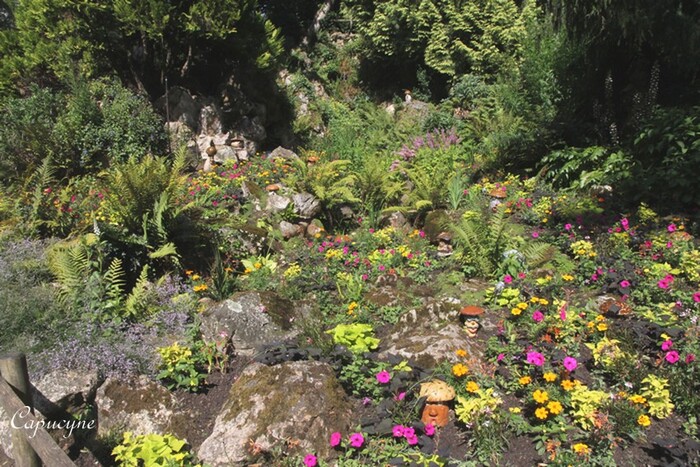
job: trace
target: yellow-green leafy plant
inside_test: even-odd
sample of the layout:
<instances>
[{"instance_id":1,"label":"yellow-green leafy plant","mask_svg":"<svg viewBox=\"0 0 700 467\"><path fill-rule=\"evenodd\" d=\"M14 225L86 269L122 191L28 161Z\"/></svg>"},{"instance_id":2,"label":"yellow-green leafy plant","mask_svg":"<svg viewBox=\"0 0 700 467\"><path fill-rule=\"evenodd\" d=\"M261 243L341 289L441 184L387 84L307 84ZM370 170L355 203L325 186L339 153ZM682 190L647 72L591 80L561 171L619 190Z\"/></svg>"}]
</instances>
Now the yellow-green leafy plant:
<instances>
[{"instance_id":1,"label":"yellow-green leafy plant","mask_svg":"<svg viewBox=\"0 0 700 467\"><path fill-rule=\"evenodd\" d=\"M629 358L629 355L619 348L620 341L616 339L610 339L604 336L600 341L594 344L589 342L585 344L592 352L595 365L601 365L606 368L612 367L617 360Z\"/></svg>"},{"instance_id":2,"label":"yellow-green leafy plant","mask_svg":"<svg viewBox=\"0 0 700 467\"><path fill-rule=\"evenodd\" d=\"M119 467L159 466L168 467L195 467L192 461L192 454L186 450L186 442L170 434L151 434L134 436L132 432L125 432L121 443L113 449L112 454Z\"/></svg>"},{"instance_id":3,"label":"yellow-green leafy plant","mask_svg":"<svg viewBox=\"0 0 700 467\"><path fill-rule=\"evenodd\" d=\"M182 388L192 391L197 391L206 378L206 372L200 371L203 362L198 353L194 352L192 348L187 346L183 346L176 342L169 346L157 348L162 360L160 367L162 369L156 378L163 380L169 389Z\"/></svg>"},{"instance_id":4,"label":"yellow-green leafy plant","mask_svg":"<svg viewBox=\"0 0 700 467\"><path fill-rule=\"evenodd\" d=\"M369 324L356 323L352 324L341 324L327 332L332 336L334 343L346 346L352 352L356 354L364 353L377 348L379 344L380 340L374 337L373 327Z\"/></svg>"},{"instance_id":5,"label":"yellow-green leafy plant","mask_svg":"<svg viewBox=\"0 0 700 467\"><path fill-rule=\"evenodd\" d=\"M339 295L343 300L350 301L359 301L361 300L364 287L364 283L359 275L340 271L336 274L336 285Z\"/></svg>"},{"instance_id":6,"label":"yellow-green leafy plant","mask_svg":"<svg viewBox=\"0 0 700 467\"><path fill-rule=\"evenodd\" d=\"M503 402L501 398L494 395L493 387L485 389L480 389L473 394L474 397L469 397L457 396L457 404L455 408L455 414L460 421L467 424L475 422L481 414L493 413Z\"/></svg>"},{"instance_id":7,"label":"yellow-green leafy plant","mask_svg":"<svg viewBox=\"0 0 700 467\"><path fill-rule=\"evenodd\" d=\"M673 410L674 405L671 401L668 380L651 374L642 380L642 388L641 395L645 397L649 406L649 412L651 415L661 419L668 417Z\"/></svg>"},{"instance_id":8,"label":"yellow-green leafy plant","mask_svg":"<svg viewBox=\"0 0 700 467\"><path fill-rule=\"evenodd\" d=\"M570 392L572 410L570 412L575 421L584 429L590 429L593 425L593 421L598 410L609 398L609 394L603 391L589 390L586 385L578 384Z\"/></svg>"}]
</instances>

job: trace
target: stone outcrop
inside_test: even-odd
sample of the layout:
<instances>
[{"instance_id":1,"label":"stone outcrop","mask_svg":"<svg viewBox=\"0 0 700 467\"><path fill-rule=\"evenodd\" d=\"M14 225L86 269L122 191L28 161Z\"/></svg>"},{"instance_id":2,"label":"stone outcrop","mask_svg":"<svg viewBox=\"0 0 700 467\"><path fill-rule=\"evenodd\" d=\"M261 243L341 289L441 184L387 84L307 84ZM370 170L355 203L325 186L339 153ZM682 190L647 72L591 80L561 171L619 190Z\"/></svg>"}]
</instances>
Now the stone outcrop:
<instances>
[{"instance_id":1,"label":"stone outcrop","mask_svg":"<svg viewBox=\"0 0 700 467\"><path fill-rule=\"evenodd\" d=\"M329 437L332 432L347 430L350 424L352 407L336 378L333 369L326 363L304 361L271 366L256 363L248 367L231 388L229 396L216 420L212 434L202 444L198 452L199 459L212 467L248 465L248 453L251 445L262 452L269 451L279 445L296 446L295 453L315 452L322 459L330 454Z\"/></svg>"}]
</instances>

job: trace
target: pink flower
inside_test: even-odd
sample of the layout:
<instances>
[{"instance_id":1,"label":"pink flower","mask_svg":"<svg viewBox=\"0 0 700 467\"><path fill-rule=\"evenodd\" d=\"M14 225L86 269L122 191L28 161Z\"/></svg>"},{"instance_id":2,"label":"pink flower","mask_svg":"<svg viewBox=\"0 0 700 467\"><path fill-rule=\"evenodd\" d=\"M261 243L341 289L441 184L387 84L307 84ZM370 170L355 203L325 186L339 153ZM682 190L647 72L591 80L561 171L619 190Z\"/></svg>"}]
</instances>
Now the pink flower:
<instances>
[{"instance_id":1,"label":"pink flower","mask_svg":"<svg viewBox=\"0 0 700 467\"><path fill-rule=\"evenodd\" d=\"M625 231L627 231L629 228L629 223L628 219L624 218L620 220L620 223Z\"/></svg>"},{"instance_id":2,"label":"pink flower","mask_svg":"<svg viewBox=\"0 0 700 467\"><path fill-rule=\"evenodd\" d=\"M532 238L537 238L539 237L539 233L537 231L533 231L532 234Z\"/></svg>"},{"instance_id":3,"label":"pink flower","mask_svg":"<svg viewBox=\"0 0 700 467\"><path fill-rule=\"evenodd\" d=\"M662 343L661 348L663 351L667 351L671 349L673 345L673 344L672 340L668 339L669 340L666 340Z\"/></svg>"},{"instance_id":4,"label":"pink flower","mask_svg":"<svg viewBox=\"0 0 700 467\"><path fill-rule=\"evenodd\" d=\"M425 232L421 230L420 232L419 230L419 236L420 238L424 238L426 234L425 233Z\"/></svg>"},{"instance_id":5,"label":"pink flower","mask_svg":"<svg viewBox=\"0 0 700 467\"><path fill-rule=\"evenodd\" d=\"M564 225L564 227L566 231L570 231L572 228L572 224L568 223Z\"/></svg>"},{"instance_id":6,"label":"pink flower","mask_svg":"<svg viewBox=\"0 0 700 467\"><path fill-rule=\"evenodd\" d=\"M543 365L545 360L543 355L541 353L532 351L527 353L526 360L529 363L537 366L541 366Z\"/></svg>"},{"instance_id":7,"label":"pink flower","mask_svg":"<svg viewBox=\"0 0 700 467\"><path fill-rule=\"evenodd\" d=\"M353 447L357 448L361 447L364 443L364 438L362 434L360 433L354 433L350 435L350 445Z\"/></svg>"},{"instance_id":8,"label":"pink flower","mask_svg":"<svg viewBox=\"0 0 700 467\"><path fill-rule=\"evenodd\" d=\"M512 283L513 279L511 275L508 274L503 277L503 282L507 284L508 284Z\"/></svg>"},{"instance_id":9,"label":"pink flower","mask_svg":"<svg viewBox=\"0 0 700 467\"><path fill-rule=\"evenodd\" d=\"M672 223L667 226L668 233L669 232L675 232L677 230L677 226L673 223Z\"/></svg>"},{"instance_id":10,"label":"pink flower","mask_svg":"<svg viewBox=\"0 0 700 467\"><path fill-rule=\"evenodd\" d=\"M405 399L406 393L404 392L399 392L395 397L394 395L394 400L399 401L401 401Z\"/></svg>"},{"instance_id":11,"label":"pink flower","mask_svg":"<svg viewBox=\"0 0 700 467\"><path fill-rule=\"evenodd\" d=\"M384 265L379 265L378 269L383 272L386 269Z\"/></svg>"},{"instance_id":12,"label":"pink flower","mask_svg":"<svg viewBox=\"0 0 700 467\"><path fill-rule=\"evenodd\" d=\"M562 321L565 321L567 318L566 308L566 304L562 306L559 311L559 316Z\"/></svg>"},{"instance_id":13,"label":"pink flower","mask_svg":"<svg viewBox=\"0 0 700 467\"><path fill-rule=\"evenodd\" d=\"M525 279L526 275L525 273L521 272L519 273L518 274L518 278L521 279Z\"/></svg>"},{"instance_id":14,"label":"pink flower","mask_svg":"<svg viewBox=\"0 0 700 467\"><path fill-rule=\"evenodd\" d=\"M409 445L413 446L417 444L418 443L418 439L416 435L409 437L406 438Z\"/></svg>"},{"instance_id":15,"label":"pink flower","mask_svg":"<svg viewBox=\"0 0 700 467\"><path fill-rule=\"evenodd\" d=\"M657 284L659 288L664 289L668 289L671 283L672 282L665 278L660 280L659 280Z\"/></svg>"},{"instance_id":16,"label":"pink flower","mask_svg":"<svg viewBox=\"0 0 700 467\"><path fill-rule=\"evenodd\" d=\"M502 361L505 357L505 354L504 353L500 353L497 357L497 362L498 362Z\"/></svg>"},{"instance_id":17,"label":"pink flower","mask_svg":"<svg viewBox=\"0 0 700 467\"><path fill-rule=\"evenodd\" d=\"M692 297L694 302L699 303L700 303L700 292L695 292Z\"/></svg>"},{"instance_id":18,"label":"pink flower","mask_svg":"<svg viewBox=\"0 0 700 467\"><path fill-rule=\"evenodd\" d=\"M670 363L672 364L676 363L679 359L679 355L677 351L669 351L665 356L665 360Z\"/></svg>"},{"instance_id":19,"label":"pink flower","mask_svg":"<svg viewBox=\"0 0 700 467\"><path fill-rule=\"evenodd\" d=\"M377 380L380 384L384 384L388 383L391 379L391 375L385 370L383 370L376 374L376 378Z\"/></svg>"},{"instance_id":20,"label":"pink flower","mask_svg":"<svg viewBox=\"0 0 700 467\"><path fill-rule=\"evenodd\" d=\"M541 322L544 318L544 317L543 313L539 310L535 310L535 311L532 316L532 319L536 322Z\"/></svg>"},{"instance_id":21,"label":"pink flower","mask_svg":"<svg viewBox=\"0 0 700 467\"><path fill-rule=\"evenodd\" d=\"M685 363L687 364L692 363L696 358L694 354L689 354L686 356Z\"/></svg>"},{"instance_id":22,"label":"pink flower","mask_svg":"<svg viewBox=\"0 0 700 467\"><path fill-rule=\"evenodd\" d=\"M405 438L408 438L415 437L415 429L412 427L404 427L404 429L403 434Z\"/></svg>"},{"instance_id":23,"label":"pink flower","mask_svg":"<svg viewBox=\"0 0 700 467\"><path fill-rule=\"evenodd\" d=\"M621 288L626 288L630 286L631 285L629 281L627 280L625 280L621 281L620 284L619 284Z\"/></svg>"},{"instance_id":24,"label":"pink flower","mask_svg":"<svg viewBox=\"0 0 700 467\"><path fill-rule=\"evenodd\" d=\"M395 425L392 429L393 438L394 437L400 438L404 436L404 428L406 428L402 425Z\"/></svg>"},{"instance_id":25,"label":"pink flower","mask_svg":"<svg viewBox=\"0 0 700 467\"><path fill-rule=\"evenodd\" d=\"M564 366L566 370L570 372L575 370L576 369L578 364L576 359L572 357L568 356L564 358L563 362L563 366Z\"/></svg>"},{"instance_id":26,"label":"pink flower","mask_svg":"<svg viewBox=\"0 0 700 467\"><path fill-rule=\"evenodd\" d=\"M336 447L341 444L342 436L340 432L335 432L331 434L330 441L330 446L332 447Z\"/></svg>"},{"instance_id":27,"label":"pink flower","mask_svg":"<svg viewBox=\"0 0 700 467\"><path fill-rule=\"evenodd\" d=\"M306 467L313 467L317 466L317 458L314 454L309 454L304 457L304 458L303 462Z\"/></svg>"},{"instance_id":28,"label":"pink flower","mask_svg":"<svg viewBox=\"0 0 700 467\"><path fill-rule=\"evenodd\" d=\"M427 436L432 436L435 434L435 430L436 430L434 425L430 423L429 423L425 425L424 432Z\"/></svg>"},{"instance_id":29,"label":"pink flower","mask_svg":"<svg viewBox=\"0 0 700 467\"><path fill-rule=\"evenodd\" d=\"M367 231L369 231L369 233L373 234L375 231L375 229L371 228Z\"/></svg>"},{"instance_id":30,"label":"pink flower","mask_svg":"<svg viewBox=\"0 0 700 467\"><path fill-rule=\"evenodd\" d=\"M363 274L362 273L361 278L363 281L367 281L368 280L368 276L367 274Z\"/></svg>"}]
</instances>

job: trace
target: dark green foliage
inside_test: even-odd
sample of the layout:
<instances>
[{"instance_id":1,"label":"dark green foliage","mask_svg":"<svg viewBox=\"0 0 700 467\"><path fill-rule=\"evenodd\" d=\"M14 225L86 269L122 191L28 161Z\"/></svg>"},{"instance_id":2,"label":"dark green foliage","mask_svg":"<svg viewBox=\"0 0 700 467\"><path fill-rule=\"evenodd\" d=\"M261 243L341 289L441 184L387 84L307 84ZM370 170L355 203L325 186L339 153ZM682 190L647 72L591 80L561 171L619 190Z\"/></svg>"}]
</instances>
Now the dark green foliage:
<instances>
[{"instance_id":1,"label":"dark green foliage","mask_svg":"<svg viewBox=\"0 0 700 467\"><path fill-rule=\"evenodd\" d=\"M688 109L674 108L657 110L644 128L635 139L633 149L635 157L635 175L640 185L647 187L639 194L651 201L668 206L676 203L688 207L700 205L700 192L697 181L697 175L700 171L700 105Z\"/></svg>"},{"instance_id":2,"label":"dark green foliage","mask_svg":"<svg viewBox=\"0 0 700 467\"><path fill-rule=\"evenodd\" d=\"M134 94L115 82L107 80L88 83L77 78L66 93L52 92L47 89L34 88L28 98L8 98L0 104L3 110L0 114L0 171L6 181L20 179L29 170L37 168L47 156L51 155L53 167L57 170L59 175L73 175L99 170L110 163L124 161L132 156L140 157L147 153L164 151L166 147L166 138L161 119L146 100Z\"/></svg>"}]
</instances>

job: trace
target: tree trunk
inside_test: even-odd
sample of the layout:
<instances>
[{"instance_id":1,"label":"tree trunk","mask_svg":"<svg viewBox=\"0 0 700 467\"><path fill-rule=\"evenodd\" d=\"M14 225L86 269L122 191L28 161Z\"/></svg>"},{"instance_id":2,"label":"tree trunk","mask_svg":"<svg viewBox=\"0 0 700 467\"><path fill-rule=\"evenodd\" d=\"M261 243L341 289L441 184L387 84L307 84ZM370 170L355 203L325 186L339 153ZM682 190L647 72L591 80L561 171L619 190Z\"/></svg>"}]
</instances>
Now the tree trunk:
<instances>
[{"instance_id":1,"label":"tree trunk","mask_svg":"<svg viewBox=\"0 0 700 467\"><path fill-rule=\"evenodd\" d=\"M324 2L317 12L312 23L309 28L306 35L302 41L302 48L306 48L310 46L316 38L321 28L321 24L326 17L337 4L337 0L325 0Z\"/></svg>"}]
</instances>

